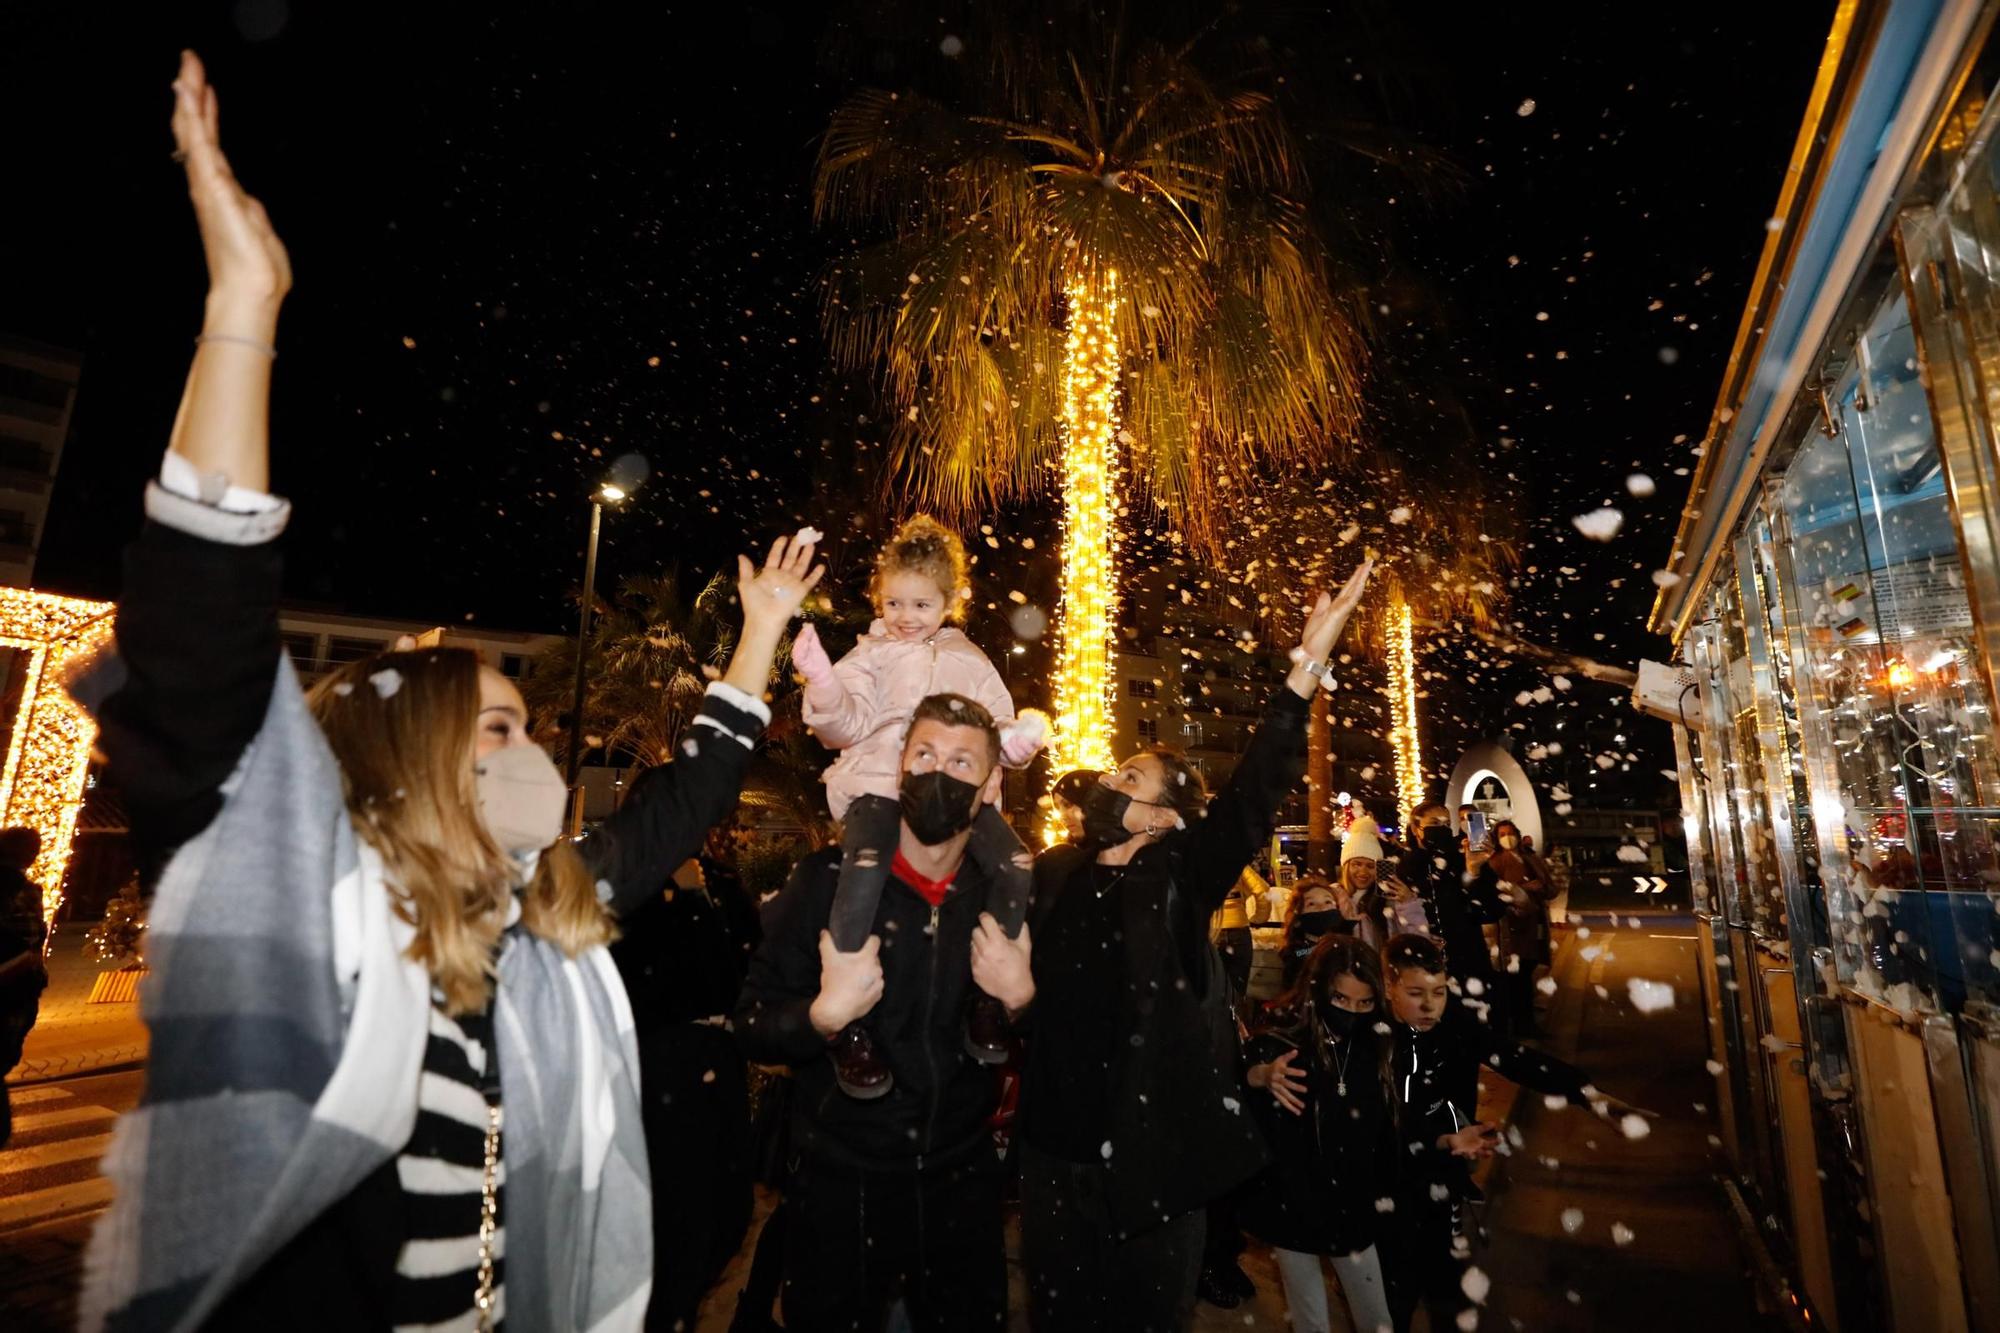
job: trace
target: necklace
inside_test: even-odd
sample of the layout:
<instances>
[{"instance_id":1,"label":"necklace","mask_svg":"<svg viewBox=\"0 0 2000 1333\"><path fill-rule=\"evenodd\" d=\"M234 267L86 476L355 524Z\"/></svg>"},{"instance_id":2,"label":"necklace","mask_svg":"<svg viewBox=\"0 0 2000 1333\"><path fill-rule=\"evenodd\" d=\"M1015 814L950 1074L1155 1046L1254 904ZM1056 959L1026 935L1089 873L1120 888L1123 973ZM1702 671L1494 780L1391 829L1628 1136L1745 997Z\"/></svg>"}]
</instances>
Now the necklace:
<instances>
[{"instance_id":1,"label":"necklace","mask_svg":"<svg viewBox=\"0 0 2000 1333\"><path fill-rule=\"evenodd\" d=\"M1345 1070L1352 1053L1346 1043L1342 1043L1342 1049L1337 1050L1338 1063L1337 1070L1337 1095L1344 1098L1347 1094L1347 1087L1345 1079Z\"/></svg>"}]
</instances>

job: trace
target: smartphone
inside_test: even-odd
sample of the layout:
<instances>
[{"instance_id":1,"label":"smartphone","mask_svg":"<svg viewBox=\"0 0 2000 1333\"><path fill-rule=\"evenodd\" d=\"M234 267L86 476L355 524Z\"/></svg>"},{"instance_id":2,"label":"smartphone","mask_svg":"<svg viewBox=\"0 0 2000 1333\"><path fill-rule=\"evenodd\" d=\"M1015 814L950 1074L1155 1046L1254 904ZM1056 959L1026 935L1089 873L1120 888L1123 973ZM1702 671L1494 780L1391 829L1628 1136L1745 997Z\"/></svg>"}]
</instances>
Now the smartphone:
<instances>
[{"instance_id":1,"label":"smartphone","mask_svg":"<svg viewBox=\"0 0 2000 1333\"><path fill-rule=\"evenodd\" d=\"M1476 848L1486 841L1488 834L1487 816L1481 811L1471 811L1467 817L1467 827L1462 831L1468 836L1469 844Z\"/></svg>"}]
</instances>

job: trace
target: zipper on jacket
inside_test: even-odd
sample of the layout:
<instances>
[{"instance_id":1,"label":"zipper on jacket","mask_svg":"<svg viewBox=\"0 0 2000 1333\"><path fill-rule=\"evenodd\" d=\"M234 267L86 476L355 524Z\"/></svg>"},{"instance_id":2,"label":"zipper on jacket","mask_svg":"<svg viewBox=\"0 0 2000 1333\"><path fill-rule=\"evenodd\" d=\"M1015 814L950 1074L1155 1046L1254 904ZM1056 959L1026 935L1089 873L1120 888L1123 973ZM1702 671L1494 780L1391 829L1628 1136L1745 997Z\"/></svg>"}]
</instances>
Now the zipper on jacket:
<instances>
[{"instance_id":1,"label":"zipper on jacket","mask_svg":"<svg viewBox=\"0 0 2000 1333\"><path fill-rule=\"evenodd\" d=\"M939 976L939 956L942 948L940 926L941 904L931 904L929 918L930 954L930 971L924 1027L926 1038L924 1045L930 1078L929 1103L925 1136L918 1155L918 1169L923 1169L923 1157L935 1143L935 1127L941 1100L940 1078L933 1035Z\"/></svg>"}]
</instances>

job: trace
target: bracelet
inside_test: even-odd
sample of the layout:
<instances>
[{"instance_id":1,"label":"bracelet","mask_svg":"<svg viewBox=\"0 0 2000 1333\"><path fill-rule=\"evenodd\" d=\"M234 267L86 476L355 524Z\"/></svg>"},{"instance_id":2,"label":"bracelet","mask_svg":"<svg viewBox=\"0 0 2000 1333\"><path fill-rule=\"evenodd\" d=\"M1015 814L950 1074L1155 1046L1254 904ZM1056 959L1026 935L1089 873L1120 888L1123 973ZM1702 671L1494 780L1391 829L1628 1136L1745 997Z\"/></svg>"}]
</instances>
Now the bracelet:
<instances>
[{"instance_id":1,"label":"bracelet","mask_svg":"<svg viewBox=\"0 0 2000 1333\"><path fill-rule=\"evenodd\" d=\"M1309 659L1303 663L1303 668L1321 687L1329 690L1333 688L1333 669L1332 664L1315 659Z\"/></svg>"},{"instance_id":2,"label":"bracelet","mask_svg":"<svg viewBox=\"0 0 2000 1333\"><path fill-rule=\"evenodd\" d=\"M271 345L261 341L243 336L217 333L213 334L205 333L197 336L194 340L197 345L213 342L223 342L242 345L260 352L273 360L277 358L277 350Z\"/></svg>"}]
</instances>

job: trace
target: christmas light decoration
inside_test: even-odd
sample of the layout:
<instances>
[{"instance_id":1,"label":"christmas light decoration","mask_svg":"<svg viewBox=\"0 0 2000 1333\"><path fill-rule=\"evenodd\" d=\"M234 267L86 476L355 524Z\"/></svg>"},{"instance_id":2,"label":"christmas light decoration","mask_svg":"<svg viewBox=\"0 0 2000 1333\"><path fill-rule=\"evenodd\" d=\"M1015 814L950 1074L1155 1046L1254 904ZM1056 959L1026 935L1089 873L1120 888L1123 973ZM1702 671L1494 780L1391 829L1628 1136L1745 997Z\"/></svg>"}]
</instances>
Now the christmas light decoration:
<instances>
[{"instance_id":1,"label":"christmas light decoration","mask_svg":"<svg viewBox=\"0 0 2000 1333\"><path fill-rule=\"evenodd\" d=\"M1108 768L1112 765L1110 691L1116 588L1117 445L1119 348L1112 322L1118 306L1116 272L1106 271L1071 283L1067 289L1068 319L1063 380L1061 477L1064 502L1063 558L1052 772L1059 774L1080 768ZM1060 820L1051 815L1051 841L1062 836Z\"/></svg>"},{"instance_id":2,"label":"christmas light decoration","mask_svg":"<svg viewBox=\"0 0 2000 1333\"><path fill-rule=\"evenodd\" d=\"M27 873L41 890L45 921L52 922L61 901L63 875L69 860L96 730L94 720L70 698L65 687L71 667L110 641L114 605L0 587L0 646L23 653L20 689L4 766L0 768L0 825L34 827L41 835L41 851Z\"/></svg>"},{"instance_id":3,"label":"christmas light decoration","mask_svg":"<svg viewBox=\"0 0 2000 1333\"><path fill-rule=\"evenodd\" d=\"M1388 690L1391 708L1390 741L1395 757L1399 810L1403 823L1423 800L1424 788L1418 726L1417 697L1414 652L1414 618L1409 604L1399 596L1390 606L1385 628Z\"/></svg>"}]
</instances>

